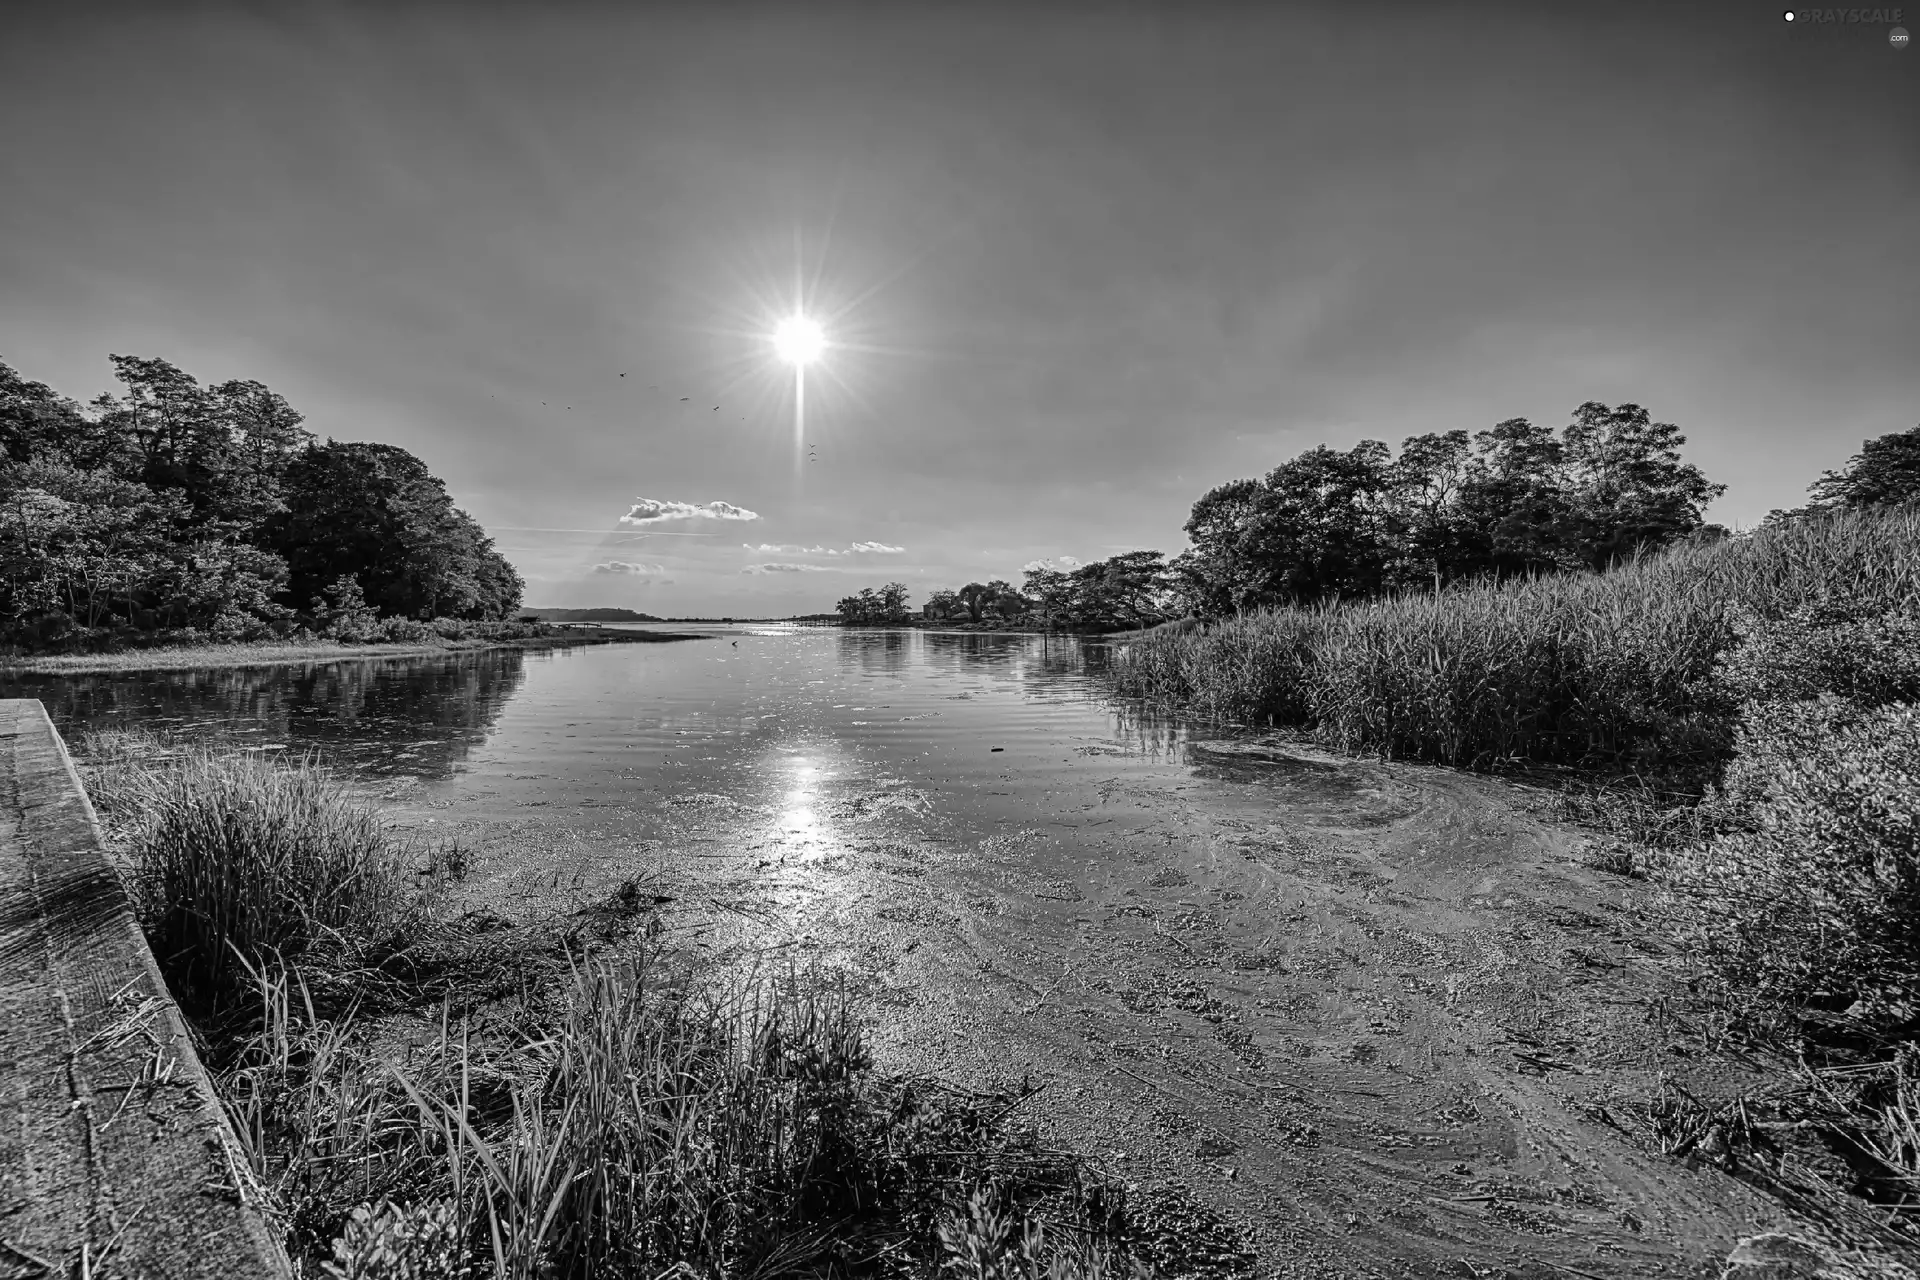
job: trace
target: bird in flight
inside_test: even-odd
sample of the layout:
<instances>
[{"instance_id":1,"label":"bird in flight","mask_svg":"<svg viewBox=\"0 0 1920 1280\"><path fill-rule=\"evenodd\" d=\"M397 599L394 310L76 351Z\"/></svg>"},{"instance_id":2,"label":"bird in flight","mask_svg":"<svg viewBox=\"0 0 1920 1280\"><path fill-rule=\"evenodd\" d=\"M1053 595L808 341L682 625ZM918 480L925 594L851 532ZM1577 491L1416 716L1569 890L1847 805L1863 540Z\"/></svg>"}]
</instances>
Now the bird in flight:
<instances>
[{"instance_id":1,"label":"bird in flight","mask_svg":"<svg viewBox=\"0 0 1920 1280\"><path fill-rule=\"evenodd\" d=\"M687 402L691 397L680 397L681 402Z\"/></svg>"},{"instance_id":2,"label":"bird in flight","mask_svg":"<svg viewBox=\"0 0 1920 1280\"><path fill-rule=\"evenodd\" d=\"M623 378L628 375L624 371L617 376Z\"/></svg>"}]
</instances>

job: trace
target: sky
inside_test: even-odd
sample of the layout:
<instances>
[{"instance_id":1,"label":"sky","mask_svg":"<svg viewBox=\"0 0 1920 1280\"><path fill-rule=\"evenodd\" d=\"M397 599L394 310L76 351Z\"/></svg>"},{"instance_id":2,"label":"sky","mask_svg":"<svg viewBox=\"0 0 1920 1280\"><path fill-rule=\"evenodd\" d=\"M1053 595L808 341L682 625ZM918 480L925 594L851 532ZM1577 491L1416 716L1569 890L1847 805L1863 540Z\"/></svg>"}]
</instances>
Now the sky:
<instances>
[{"instance_id":1,"label":"sky","mask_svg":"<svg viewBox=\"0 0 1920 1280\"><path fill-rule=\"evenodd\" d=\"M529 606L622 606L669 616L770 616L829 610L841 595L896 579L927 591L1145 548L1177 553L1190 505L1215 484L1264 473L1303 450L1527 419L1559 427L1582 401L1637 402L1687 435L1686 456L1729 488L1709 518L1749 527L1877 436L1919 424L1920 51L1892 47L1887 22L1785 23L1779 3L1332 4L802 3L111 5L62 0L11 7L0 61L0 361L83 401L112 388L109 353L164 357L206 383L255 377L287 397L321 438L391 442L419 454L522 572ZM796 377L767 339L796 308L820 318L830 345L804 375L804 419L796 424Z\"/></svg>"}]
</instances>

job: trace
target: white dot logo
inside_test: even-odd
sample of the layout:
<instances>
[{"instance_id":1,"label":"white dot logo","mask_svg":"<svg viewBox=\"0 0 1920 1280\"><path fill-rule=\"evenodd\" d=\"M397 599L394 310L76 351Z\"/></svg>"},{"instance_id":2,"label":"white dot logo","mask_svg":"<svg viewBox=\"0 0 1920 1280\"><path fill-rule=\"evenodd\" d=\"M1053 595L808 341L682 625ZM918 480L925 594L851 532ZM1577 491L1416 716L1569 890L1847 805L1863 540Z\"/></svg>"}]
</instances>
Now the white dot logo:
<instances>
[{"instance_id":1,"label":"white dot logo","mask_svg":"<svg viewBox=\"0 0 1920 1280\"><path fill-rule=\"evenodd\" d=\"M1786 10L1783 15L1786 22L1791 23L1795 21L1796 15L1794 10Z\"/></svg>"},{"instance_id":2,"label":"white dot logo","mask_svg":"<svg viewBox=\"0 0 1920 1280\"><path fill-rule=\"evenodd\" d=\"M1890 45L1897 50L1905 49L1909 43L1909 35L1905 28L1896 27L1889 34Z\"/></svg>"}]
</instances>

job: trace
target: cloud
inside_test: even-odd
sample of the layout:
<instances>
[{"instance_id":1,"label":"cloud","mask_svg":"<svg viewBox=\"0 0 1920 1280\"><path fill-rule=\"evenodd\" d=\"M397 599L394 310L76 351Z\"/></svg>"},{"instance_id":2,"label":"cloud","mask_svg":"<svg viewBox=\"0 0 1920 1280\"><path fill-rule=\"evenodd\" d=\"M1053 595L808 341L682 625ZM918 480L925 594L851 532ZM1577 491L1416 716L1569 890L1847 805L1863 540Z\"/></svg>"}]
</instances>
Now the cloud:
<instances>
[{"instance_id":1,"label":"cloud","mask_svg":"<svg viewBox=\"0 0 1920 1280\"><path fill-rule=\"evenodd\" d=\"M630 511L619 519L621 524L642 525L664 521L702 518L710 519L750 521L760 519L759 514L728 502L718 500L700 504L644 498L637 498Z\"/></svg>"},{"instance_id":2,"label":"cloud","mask_svg":"<svg viewBox=\"0 0 1920 1280\"><path fill-rule=\"evenodd\" d=\"M1082 562L1071 556L1060 556L1034 560L1022 566L1022 572L1032 572L1042 570L1052 570L1067 572L1082 566Z\"/></svg>"},{"instance_id":3,"label":"cloud","mask_svg":"<svg viewBox=\"0 0 1920 1280\"><path fill-rule=\"evenodd\" d=\"M594 564L591 571L597 574L656 575L666 572L662 565L611 560L607 562Z\"/></svg>"},{"instance_id":4,"label":"cloud","mask_svg":"<svg viewBox=\"0 0 1920 1280\"><path fill-rule=\"evenodd\" d=\"M748 566L741 570L742 573L751 574L808 572L822 572L827 571L824 567L799 563L767 562Z\"/></svg>"},{"instance_id":5,"label":"cloud","mask_svg":"<svg viewBox=\"0 0 1920 1280\"><path fill-rule=\"evenodd\" d=\"M834 549L819 545L809 547L796 544L742 544L744 549L765 554L808 554L832 556L843 556L866 552L893 554L903 553L906 548L890 546L879 542L855 542L845 549Z\"/></svg>"}]
</instances>

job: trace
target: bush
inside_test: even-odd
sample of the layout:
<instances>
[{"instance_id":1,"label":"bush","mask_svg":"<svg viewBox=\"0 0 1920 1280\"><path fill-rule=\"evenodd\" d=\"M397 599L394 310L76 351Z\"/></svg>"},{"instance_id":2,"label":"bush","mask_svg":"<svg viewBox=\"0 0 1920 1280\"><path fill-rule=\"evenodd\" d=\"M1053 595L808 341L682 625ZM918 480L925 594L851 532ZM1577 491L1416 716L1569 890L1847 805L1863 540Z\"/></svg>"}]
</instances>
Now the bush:
<instances>
[{"instance_id":1,"label":"bush","mask_svg":"<svg viewBox=\"0 0 1920 1280\"><path fill-rule=\"evenodd\" d=\"M198 746L173 749L158 757L124 743L118 753L109 753L91 785L131 853L130 888L157 961L183 1002L221 1004L245 979L239 959L256 965L324 950L346 955L389 939L418 907L405 853L370 805L356 798L309 758L290 764Z\"/></svg>"},{"instance_id":2,"label":"bush","mask_svg":"<svg viewBox=\"0 0 1920 1280\"><path fill-rule=\"evenodd\" d=\"M1866 1020L1905 1021L1920 1007L1920 711L1902 704L1866 710L1831 694L1811 703L1754 703L1739 731L1736 757L1703 808L1719 823L1721 835L1673 860L1664 877L1689 908L1686 934L1729 987L1775 1009L1840 1011L1857 1004Z\"/></svg>"},{"instance_id":3,"label":"bush","mask_svg":"<svg viewBox=\"0 0 1920 1280\"><path fill-rule=\"evenodd\" d=\"M413 619L398 617L387 617L381 619L369 629L364 638L367 643L424 643L442 638L441 633L434 625Z\"/></svg>"},{"instance_id":4,"label":"bush","mask_svg":"<svg viewBox=\"0 0 1920 1280\"><path fill-rule=\"evenodd\" d=\"M374 634L380 622L376 610L365 601L359 581L353 575L342 575L319 596L313 597L312 606L320 635L350 643L364 642Z\"/></svg>"},{"instance_id":5,"label":"bush","mask_svg":"<svg viewBox=\"0 0 1920 1280\"><path fill-rule=\"evenodd\" d=\"M1863 707L1920 702L1920 613L1910 601L1891 611L1879 603L1840 599L1824 599L1799 607L1772 621L1763 620L1744 608L1734 611L1732 622L1736 642L1719 664L1718 681L1726 700L1733 706L1812 700L1828 692Z\"/></svg>"}]
</instances>

